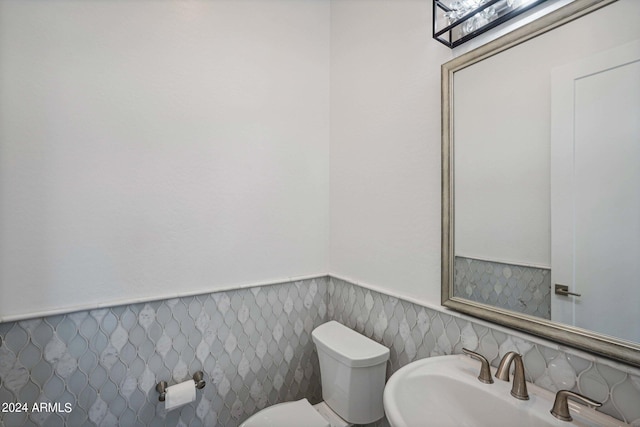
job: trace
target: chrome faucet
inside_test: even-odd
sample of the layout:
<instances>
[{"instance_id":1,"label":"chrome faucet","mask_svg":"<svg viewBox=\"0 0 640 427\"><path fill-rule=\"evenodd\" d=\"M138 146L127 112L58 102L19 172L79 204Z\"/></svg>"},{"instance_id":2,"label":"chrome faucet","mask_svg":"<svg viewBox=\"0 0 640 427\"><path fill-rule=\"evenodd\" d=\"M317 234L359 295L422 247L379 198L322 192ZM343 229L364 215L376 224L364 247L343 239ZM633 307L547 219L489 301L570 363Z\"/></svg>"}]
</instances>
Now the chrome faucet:
<instances>
[{"instance_id":1,"label":"chrome faucet","mask_svg":"<svg viewBox=\"0 0 640 427\"><path fill-rule=\"evenodd\" d=\"M496 372L495 377L504 381L509 381L509 373L512 362L515 362L515 365L511 395L516 398L522 400L528 400L529 398L526 383L524 367L524 363L521 355L511 351L504 355Z\"/></svg>"},{"instance_id":2,"label":"chrome faucet","mask_svg":"<svg viewBox=\"0 0 640 427\"><path fill-rule=\"evenodd\" d=\"M481 369L478 378L478 380L486 384L491 384L494 382L491 375L490 366L488 361L485 357L480 354L467 349L463 347L462 351L470 356L475 359L479 360L481 363Z\"/></svg>"},{"instance_id":3,"label":"chrome faucet","mask_svg":"<svg viewBox=\"0 0 640 427\"><path fill-rule=\"evenodd\" d=\"M568 398L569 398L594 407L600 407L602 404L587 397L577 393L567 390L561 390L557 392L552 410L550 411L553 416L563 421L572 421L573 418L571 417L568 404Z\"/></svg>"}]
</instances>

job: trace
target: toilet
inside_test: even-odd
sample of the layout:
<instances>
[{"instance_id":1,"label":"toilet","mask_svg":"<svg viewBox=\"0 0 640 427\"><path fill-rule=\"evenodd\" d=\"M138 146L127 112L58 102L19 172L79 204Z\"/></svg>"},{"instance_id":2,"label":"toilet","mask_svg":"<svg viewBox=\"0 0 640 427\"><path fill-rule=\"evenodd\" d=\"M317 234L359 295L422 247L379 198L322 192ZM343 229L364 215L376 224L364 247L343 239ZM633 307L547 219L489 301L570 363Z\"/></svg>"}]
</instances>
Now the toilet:
<instances>
[{"instance_id":1,"label":"toilet","mask_svg":"<svg viewBox=\"0 0 640 427\"><path fill-rule=\"evenodd\" d=\"M383 403L383 392L385 384L386 364L390 354L389 349L335 321L330 321L313 330L312 337L317 349L320 367L323 402L313 405L306 399L272 405L258 412L245 421L240 427L346 427L355 424L366 424L376 421L384 416Z\"/></svg>"}]
</instances>

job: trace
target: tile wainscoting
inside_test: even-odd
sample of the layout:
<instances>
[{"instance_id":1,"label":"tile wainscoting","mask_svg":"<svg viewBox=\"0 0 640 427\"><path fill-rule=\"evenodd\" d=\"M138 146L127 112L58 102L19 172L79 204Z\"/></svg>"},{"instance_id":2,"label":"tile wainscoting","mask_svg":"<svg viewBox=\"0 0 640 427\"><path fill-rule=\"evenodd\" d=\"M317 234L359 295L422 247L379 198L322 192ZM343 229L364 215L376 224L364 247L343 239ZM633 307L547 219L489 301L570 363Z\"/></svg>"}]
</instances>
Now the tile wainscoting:
<instances>
[{"instance_id":1,"label":"tile wainscoting","mask_svg":"<svg viewBox=\"0 0 640 427\"><path fill-rule=\"evenodd\" d=\"M463 346L479 351L495 365L506 351L517 350L524 355L528 380L552 391L564 388L577 390L605 403L601 411L640 427L640 370L567 348L435 307L431 308L400 299L339 278L329 276L293 282L79 312L0 324L0 402L60 402L63 410L55 413L0 414L0 424L8 426L90 426L236 426L252 414L271 404L307 397L314 404L322 399L317 357L311 338L311 330L329 320L336 320L389 347L392 351L387 376L404 365L420 358L461 352ZM196 370L204 370L207 387L197 392L197 402L167 413L159 402L155 384L164 379L171 384L188 379ZM64 403L71 403L72 412L64 413ZM382 420L374 426L386 426L388 422Z\"/></svg>"},{"instance_id":2,"label":"tile wainscoting","mask_svg":"<svg viewBox=\"0 0 640 427\"><path fill-rule=\"evenodd\" d=\"M331 276L328 287L328 318L338 321L390 348L390 364L387 372L388 376L410 362L427 357L462 353L461 349L465 347L483 354L496 368L503 354L513 350L523 354L527 380L554 392L561 389L575 390L603 402L602 412L636 426L640 427L640 370L579 351L559 346L541 339L532 337L443 309L429 308L372 290ZM384 420L374 425L383 426L388 425Z\"/></svg>"},{"instance_id":3,"label":"tile wainscoting","mask_svg":"<svg viewBox=\"0 0 640 427\"><path fill-rule=\"evenodd\" d=\"M326 301L327 277L316 279L101 309L0 324L0 402L45 402L71 404L71 413L0 413L0 426L235 426L258 410L275 403L307 397L318 403L321 397L318 363L311 337L311 331L326 321ZM171 385L189 379L198 369L205 373L206 388L197 391L195 403L166 413L154 386L163 379Z\"/></svg>"}]
</instances>

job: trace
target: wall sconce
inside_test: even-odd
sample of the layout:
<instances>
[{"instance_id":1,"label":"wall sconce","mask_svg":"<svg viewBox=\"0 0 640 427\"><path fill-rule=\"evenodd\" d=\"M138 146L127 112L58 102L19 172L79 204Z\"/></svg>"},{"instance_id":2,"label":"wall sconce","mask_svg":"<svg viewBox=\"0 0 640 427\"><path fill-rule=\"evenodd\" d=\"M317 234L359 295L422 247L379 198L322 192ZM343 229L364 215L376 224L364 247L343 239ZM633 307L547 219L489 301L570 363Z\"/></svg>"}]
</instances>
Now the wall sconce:
<instances>
[{"instance_id":1,"label":"wall sconce","mask_svg":"<svg viewBox=\"0 0 640 427\"><path fill-rule=\"evenodd\" d=\"M455 47L485 32L547 0L433 0L433 38L451 48Z\"/></svg>"}]
</instances>

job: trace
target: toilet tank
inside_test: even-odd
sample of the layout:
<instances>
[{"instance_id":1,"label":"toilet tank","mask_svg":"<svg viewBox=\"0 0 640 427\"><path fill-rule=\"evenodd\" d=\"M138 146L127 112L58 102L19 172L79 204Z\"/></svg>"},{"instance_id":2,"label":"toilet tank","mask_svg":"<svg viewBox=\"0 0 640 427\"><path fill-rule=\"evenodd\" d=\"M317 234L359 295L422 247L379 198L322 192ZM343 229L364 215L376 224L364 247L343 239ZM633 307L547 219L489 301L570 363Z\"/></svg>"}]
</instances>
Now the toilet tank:
<instances>
[{"instance_id":1,"label":"toilet tank","mask_svg":"<svg viewBox=\"0 0 640 427\"><path fill-rule=\"evenodd\" d=\"M319 358L323 400L328 406L345 420L354 424L365 424L373 422L384 416L383 403L383 395L386 373L386 363L389 358L389 349L335 321L330 321L316 328L312 333L312 338L316 346Z\"/></svg>"}]
</instances>

